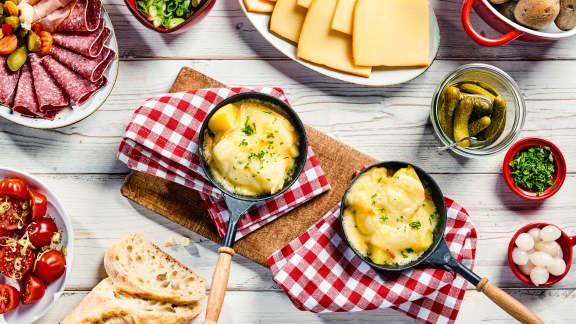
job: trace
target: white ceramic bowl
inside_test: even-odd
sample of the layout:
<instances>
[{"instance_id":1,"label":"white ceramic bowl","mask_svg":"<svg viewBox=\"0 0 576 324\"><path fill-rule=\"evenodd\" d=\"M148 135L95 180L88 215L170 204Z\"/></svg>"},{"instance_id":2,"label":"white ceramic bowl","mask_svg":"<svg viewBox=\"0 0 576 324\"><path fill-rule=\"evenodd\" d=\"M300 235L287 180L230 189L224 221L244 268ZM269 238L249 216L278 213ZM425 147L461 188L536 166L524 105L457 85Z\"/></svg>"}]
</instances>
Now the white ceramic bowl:
<instances>
[{"instance_id":1,"label":"white ceramic bowl","mask_svg":"<svg viewBox=\"0 0 576 324\"><path fill-rule=\"evenodd\" d=\"M281 38L269 31L270 14L256 13L247 11L243 0L238 0L241 8L248 19L259 33L274 47L289 58L298 63L312 70L324 75L338 80L355 84L370 86L388 86L403 83L411 80L417 77L426 71L429 67L375 67L372 72L371 76L367 78L337 71L329 68L307 62L297 57L296 53L297 49L294 44ZM436 57L440 43L439 25L432 7L430 9L429 31L430 45L429 52L431 65Z\"/></svg>"},{"instance_id":2,"label":"white ceramic bowl","mask_svg":"<svg viewBox=\"0 0 576 324\"><path fill-rule=\"evenodd\" d=\"M61 203L54 193L38 179L27 173L13 169L0 167L0 180L7 178L18 178L24 181L30 189L37 191L45 195L47 200L47 216L53 218L58 227L62 232L62 245L66 247L66 270L65 274L55 281L46 284L46 292L42 299L37 302L30 305L26 305L20 304L17 308L10 312L0 316L0 324L26 324L35 322L43 316L55 303L60 297L64 291L65 285L70 275L73 262L74 248L74 242L73 231L71 221ZM4 283L9 284L20 290L18 281L6 277L0 274L0 283Z\"/></svg>"}]
</instances>

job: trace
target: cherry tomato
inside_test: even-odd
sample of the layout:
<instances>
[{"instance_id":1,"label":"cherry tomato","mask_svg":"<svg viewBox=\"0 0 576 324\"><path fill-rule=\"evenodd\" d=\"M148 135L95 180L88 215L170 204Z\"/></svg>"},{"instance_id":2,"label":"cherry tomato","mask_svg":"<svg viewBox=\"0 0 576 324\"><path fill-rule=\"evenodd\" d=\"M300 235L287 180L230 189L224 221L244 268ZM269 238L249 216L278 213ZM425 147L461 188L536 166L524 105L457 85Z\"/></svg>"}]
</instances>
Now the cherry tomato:
<instances>
[{"instance_id":1,"label":"cherry tomato","mask_svg":"<svg viewBox=\"0 0 576 324\"><path fill-rule=\"evenodd\" d=\"M2 248L0 251L0 272L6 276L15 279L21 279L26 274L31 271L34 265L35 255L31 248L29 245L26 249L14 239L8 238L3 240L2 244Z\"/></svg>"},{"instance_id":2,"label":"cherry tomato","mask_svg":"<svg viewBox=\"0 0 576 324\"><path fill-rule=\"evenodd\" d=\"M58 233L58 228L53 219L46 217L44 217L37 220L31 222L28 226L26 230L29 236L30 241L34 246L36 248L40 248L47 245L51 243L52 238L57 231Z\"/></svg>"},{"instance_id":3,"label":"cherry tomato","mask_svg":"<svg viewBox=\"0 0 576 324\"><path fill-rule=\"evenodd\" d=\"M42 25L40 23L36 23L32 25L32 29L37 35L42 29Z\"/></svg>"},{"instance_id":4,"label":"cherry tomato","mask_svg":"<svg viewBox=\"0 0 576 324\"><path fill-rule=\"evenodd\" d=\"M18 228L22 228L28 220L28 216L30 213L30 209L29 202L25 200L11 196L5 195L0 195L0 227L7 231L14 230Z\"/></svg>"},{"instance_id":5,"label":"cherry tomato","mask_svg":"<svg viewBox=\"0 0 576 324\"><path fill-rule=\"evenodd\" d=\"M12 25L10 24L2 24L2 33L5 35L11 35L13 30Z\"/></svg>"},{"instance_id":6,"label":"cherry tomato","mask_svg":"<svg viewBox=\"0 0 576 324\"><path fill-rule=\"evenodd\" d=\"M45 283L40 279L33 275L28 275L24 277L24 278L21 284L21 296L23 304L31 304L39 300L43 297L45 293L46 287Z\"/></svg>"},{"instance_id":7,"label":"cherry tomato","mask_svg":"<svg viewBox=\"0 0 576 324\"><path fill-rule=\"evenodd\" d=\"M66 260L64 256L61 251L55 250L49 250L39 255L36 264L34 274L45 281L53 281L59 278L65 272Z\"/></svg>"},{"instance_id":8,"label":"cherry tomato","mask_svg":"<svg viewBox=\"0 0 576 324\"><path fill-rule=\"evenodd\" d=\"M31 190L29 191L30 197L30 203L32 210L32 220L34 220L38 219L42 217L46 214L47 208L47 203L45 195L42 194Z\"/></svg>"},{"instance_id":9,"label":"cherry tomato","mask_svg":"<svg viewBox=\"0 0 576 324\"><path fill-rule=\"evenodd\" d=\"M10 312L18 306L20 299L20 295L17 289L9 285L5 284L0 284L0 314L4 314Z\"/></svg>"},{"instance_id":10,"label":"cherry tomato","mask_svg":"<svg viewBox=\"0 0 576 324\"><path fill-rule=\"evenodd\" d=\"M0 194L3 194L24 199L29 199L29 194L27 186L21 179L12 178L10 179L4 179L0 184Z\"/></svg>"}]
</instances>

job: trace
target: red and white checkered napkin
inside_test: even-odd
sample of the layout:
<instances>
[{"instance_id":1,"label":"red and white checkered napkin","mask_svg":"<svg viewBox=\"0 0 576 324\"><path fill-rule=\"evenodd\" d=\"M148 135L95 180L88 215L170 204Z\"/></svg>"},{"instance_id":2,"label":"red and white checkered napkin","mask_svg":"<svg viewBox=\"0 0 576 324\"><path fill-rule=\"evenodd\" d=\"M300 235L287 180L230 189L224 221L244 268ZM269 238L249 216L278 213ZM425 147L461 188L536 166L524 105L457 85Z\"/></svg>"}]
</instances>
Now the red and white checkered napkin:
<instances>
[{"instance_id":1,"label":"red and white checkered napkin","mask_svg":"<svg viewBox=\"0 0 576 324\"><path fill-rule=\"evenodd\" d=\"M208 112L223 99L242 92L260 92L275 96L288 103L287 99L282 89L278 88L214 88L169 94L149 99L136 110L132 120L129 124L119 148L118 158L130 168L182 184L199 192L221 238L225 235L227 223L230 215L220 191L211 185L202 171L197 153L198 132ZM326 176L310 146L308 146L308 158L302 173L296 183L282 195L272 200L268 200L257 208L252 208L240 221L236 240L261 227L316 196L330 189Z\"/></svg>"},{"instance_id":2,"label":"red and white checkered napkin","mask_svg":"<svg viewBox=\"0 0 576 324\"><path fill-rule=\"evenodd\" d=\"M305 233L269 257L267 261L274 275L274 281L283 288L297 308L317 313L324 312L350 312L383 308L389 307L405 313L409 316L427 323L453 323L456 319L467 284L463 277L444 270L422 267L398 273L378 273L356 255L346 243L340 228L339 218L340 206L337 205ZM446 198L448 213L445 236L452 254L467 267L472 268L476 249L476 232L465 209L450 199Z\"/></svg>"}]
</instances>

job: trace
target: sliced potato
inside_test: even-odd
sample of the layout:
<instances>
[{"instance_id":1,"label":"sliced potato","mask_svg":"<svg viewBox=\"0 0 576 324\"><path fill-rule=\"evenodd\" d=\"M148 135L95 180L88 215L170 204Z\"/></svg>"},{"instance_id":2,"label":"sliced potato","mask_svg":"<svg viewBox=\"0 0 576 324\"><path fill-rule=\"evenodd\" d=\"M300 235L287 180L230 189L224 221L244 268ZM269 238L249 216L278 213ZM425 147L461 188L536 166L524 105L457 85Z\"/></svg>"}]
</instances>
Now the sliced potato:
<instances>
[{"instance_id":1,"label":"sliced potato","mask_svg":"<svg viewBox=\"0 0 576 324\"><path fill-rule=\"evenodd\" d=\"M233 104L229 104L219 109L217 112L216 111L209 121L208 126L213 133L222 132L232 128L236 124L238 117L238 108Z\"/></svg>"}]
</instances>

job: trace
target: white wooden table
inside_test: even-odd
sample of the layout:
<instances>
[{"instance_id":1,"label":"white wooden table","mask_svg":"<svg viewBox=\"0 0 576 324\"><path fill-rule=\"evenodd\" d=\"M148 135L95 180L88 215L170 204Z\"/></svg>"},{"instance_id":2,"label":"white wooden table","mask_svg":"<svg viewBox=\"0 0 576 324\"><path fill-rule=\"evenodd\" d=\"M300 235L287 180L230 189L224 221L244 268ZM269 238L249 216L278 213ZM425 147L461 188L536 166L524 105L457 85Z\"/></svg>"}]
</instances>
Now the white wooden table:
<instances>
[{"instance_id":1,"label":"white wooden table","mask_svg":"<svg viewBox=\"0 0 576 324\"><path fill-rule=\"evenodd\" d=\"M167 250L206 278L210 278L216 261L217 245L121 197L119 190L128 170L116 157L117 146L134 110L149 96L167 92L181 67L189 66L227 84L249 86L273 85L285 88L293 105L306 123L378 159L410 161L433 173L445 193L465 206L470 213L479 235L475 269L528 305L548 323L574 323L576 319L576 270L551 289L529 289L518 281L509 269L505 258L508 241L517 228L529 222L544 221L558 224L569 233L576 234L576 132L576 39L536 45L518 42L499 48L483 48L476 45L464 34L459 22L460 0L432 0L442 30L439 57L424 75L406 84L384 88L354 86L323 77L287 59L268 44L247 21L235 0L219 0L207 18L185 34L163 36L146 29L132 17L122 0L104 0L118 34L121 60L119 78L115 89L104 106L92 116L73 126L51 131L33 130L0 120L0 165L32 172L52 187L60 197L72 218L76 240L75 260L66 293L40 323L56 323L72 310L95 284L105 276L102 259L105 249L114 241L131 232L141 232L162 245L169 236L180 235L193 239L189 247ZM487 159L477 160L460 159L450 154L438 154L435 148L439 144L428 121L431 96L440 79L458 65L470 62L488 62L508 72L517 80L526 98L528 115L522 136L540 136L550 139L559 146L567 159L569 175L561 191L543 204L532 204L515 197L507 188L500 173L503 154ZM234 260L221 323L415 323L410 318L390 310L347 314L318 315L296 310L285 295L273 282L269 270L237 255ZM510 317L471 288L467 293L458 319L459 323L497 322L513 323ZM478 19L473 20L476 26L490 35L493 31ZM201 323L202 314L194 323Z\"/></svg>"}]
</instances>

